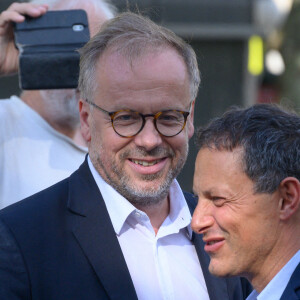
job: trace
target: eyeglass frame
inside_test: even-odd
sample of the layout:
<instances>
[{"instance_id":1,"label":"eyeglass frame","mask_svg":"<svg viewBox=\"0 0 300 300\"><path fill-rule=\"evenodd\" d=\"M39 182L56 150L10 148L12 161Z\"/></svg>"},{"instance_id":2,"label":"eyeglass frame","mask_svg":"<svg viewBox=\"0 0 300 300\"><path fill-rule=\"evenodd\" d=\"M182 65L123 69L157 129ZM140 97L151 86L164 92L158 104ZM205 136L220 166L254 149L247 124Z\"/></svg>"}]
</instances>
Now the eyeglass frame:
<instances>
[{"instance_id":1,"label":"eyeglass frame","mask_svg":"<svg viewBox=\"0 0 300 300\"><path fill-rule=\"evenodd\" d=\"M155 129L156 129L159 134L165 137L173 137L177 135L182 132L186 125L187 119L190 113L189 111L184 111L171 109L169 110L160 111L155 114L143 114L139 112L128 109L123 109L116 111L110 112L105 110L93 102L88 100L89 99L85 99L86 102L101 111L107 114L111 119L111 123L114 130L120 137L127 138L131 138L139 134L143 129L145 125L147 116L148 117L153 117L153 121ZM143 122L141 127L136 134L129 136L124 136L117 132L114 126L114 118L117 113L122 112L122 111L126 111L135 113L141 116ZM184 123L181 129L178 133L175 134L170 136L167 136L163 134L158 130L156 122L157 118L163 113L166 112L170 112L168 111L173 111L178 112L182 114L184 118Z\"/></svg>"}]
</instances>

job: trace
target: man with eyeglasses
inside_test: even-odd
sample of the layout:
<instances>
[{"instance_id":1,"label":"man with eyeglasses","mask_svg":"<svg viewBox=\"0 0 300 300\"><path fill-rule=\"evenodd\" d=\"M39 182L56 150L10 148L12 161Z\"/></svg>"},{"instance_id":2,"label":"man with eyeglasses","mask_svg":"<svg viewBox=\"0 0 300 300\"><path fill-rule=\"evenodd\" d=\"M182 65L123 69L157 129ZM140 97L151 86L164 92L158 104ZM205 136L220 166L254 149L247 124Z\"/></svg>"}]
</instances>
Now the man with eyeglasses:
<instances>
[{"instance_id":1,"label":"man with eyeglasses","mask_svg":"<svg viewBox=\"0 0 300 300\"><path fill-rule=\"evenodd\" d=\"M6 253L5 263L0 261L0 282L3 287L3 278L10 287L0 289L0 299L13 299L12 295L23 295L22 299L201 299L244 299L240 278L219 279L210 275L207 268L209 259L204 252L201 237L193 235L190 226L191 212L197 201L191 194L184 194L175 178L182 169L188 155L188 141L194 133L193 123L194 105L200 80L195 53L190 46L170 31L155 24L147 18L131 13L124 13L106 23L81 51L79 86L81 97L79 106L82 133L89 146L89 154L79 170L62 182L0 212L0 241L7 246L0 247L0 253Z\"/></svg>"}]
</instances>

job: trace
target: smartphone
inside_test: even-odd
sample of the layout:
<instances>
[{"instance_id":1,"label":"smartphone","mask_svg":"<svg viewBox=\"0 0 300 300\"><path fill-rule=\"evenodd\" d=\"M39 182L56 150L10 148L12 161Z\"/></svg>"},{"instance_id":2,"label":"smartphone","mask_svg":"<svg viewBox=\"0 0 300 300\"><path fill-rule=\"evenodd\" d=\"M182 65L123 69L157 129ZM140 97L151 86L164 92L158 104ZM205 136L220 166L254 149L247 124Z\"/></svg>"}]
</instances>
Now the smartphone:
<instances>
[{"instance_id":1,"label":"smartphone","mask_svg":"<svg viewBox=\"0 0 300 300\"><path fill-rule=\"evenodd\" d=\"M26 17L25 21L21 23L15 23L14 30L15 40L15 44L19 51L19 82L20 88L25 90L48 89L55 89L76 88L78 84L79 68L79 54L77 50L83 46L90 38L87 15L84 10L63 10L59 11L49 11L40 17L36 18Z\"/></svg>"}]
</instances>

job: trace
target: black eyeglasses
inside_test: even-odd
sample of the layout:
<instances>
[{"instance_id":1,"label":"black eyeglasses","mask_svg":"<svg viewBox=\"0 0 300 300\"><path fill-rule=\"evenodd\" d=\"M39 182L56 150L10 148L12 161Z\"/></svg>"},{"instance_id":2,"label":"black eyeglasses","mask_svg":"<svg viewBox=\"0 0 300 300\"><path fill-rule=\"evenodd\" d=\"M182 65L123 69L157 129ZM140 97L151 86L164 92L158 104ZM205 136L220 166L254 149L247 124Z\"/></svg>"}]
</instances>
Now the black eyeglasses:
<instances>
[{"instance_id":1,"label":"black eyeglasses","mask_svg":"<svg viewBox=\"0 0 300 300\"><path fill-rule=\"evenodd\" d=\"M190 113L185 111L173 110L167 110L159 112L155 114L142 114L138 112L127 109L120 110L113 112L109 112L103 109L94 103L86 99L86 102L103 112L109 115L111 119L112 126L114 130L119 136L127 138L133 137L137 135L144 127L147 117L154 117L154 125L157 131L162 135L166 137L172 137L178 135L185 127L187 118Z\"/></svg>"}]
</instances>

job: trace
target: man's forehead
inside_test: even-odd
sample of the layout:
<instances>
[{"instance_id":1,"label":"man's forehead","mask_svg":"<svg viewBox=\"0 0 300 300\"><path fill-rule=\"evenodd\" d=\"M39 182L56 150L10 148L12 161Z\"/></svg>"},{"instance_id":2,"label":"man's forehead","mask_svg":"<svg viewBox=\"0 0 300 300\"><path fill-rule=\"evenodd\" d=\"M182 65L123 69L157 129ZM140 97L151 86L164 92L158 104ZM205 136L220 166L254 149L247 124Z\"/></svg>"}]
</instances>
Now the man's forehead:
<instances>
[{"instance_id":1,"label":"man's forehead","mask_svg":"<svg viewBox=\"0 0 300 300\"><path fill-rule=\"evenodd\" d=\"M198 153L196 158L195 171L195 176L205 175L206 173L203 171L208 171L212 175L218 177L223 173L225 175L229 175L232 173L237 173L241 174L246 175L243 169L243 157L244 151L242 147L237 147L232 150L218 149L212 146L210 147L204 147L200 149Z\"/></svg>"},{"instance_id":2,"label":"man's forehead","mask_svg":"<svg viewBox=\"0 0 300 300\"><path fill-rule=\"evenodd\" d=\"M117 49L114 47L106 49L98 58L97 68L103 69L104 68L109 68L113 71L120 71L121 68L125 68L129 70L134 72L138 67L145 71L144 74L146 73L146 68L151 69L157 67L161 69L169 68L170 74L168 75L172 75L172 71L178 70L180 74L184 77L187 75L187 68L183 59L177 52L176 50L170 47L160 47L157 49L149 47L150 48L142 50L142 52L138 53L134 51L130 53L124 49Z\"/></svg>"},{"instance_id":3,"label":"man's forehead","mask_svg":"<svg viewBox=\"0 0 300 300\"><path fill-rule=\"evenodd\" d=\"M110 104L112 109L128 108L144 112L145 105L148 105L147 112L155 112L159 111L161 106L165 109L188 109L188 104L190 100L190 94L188 76L183 62L179 61L179 65L173 61L174 58L169 58L160 53L157 57L155 55L142 57L132 63L118 53L114 52L106 52L100 59L96 67L96 81L97 83L95 93L97 98L104 102L108 99L114 99ZM136 106L139 102L141 105Z\"/></svg>"}]
</instances>

